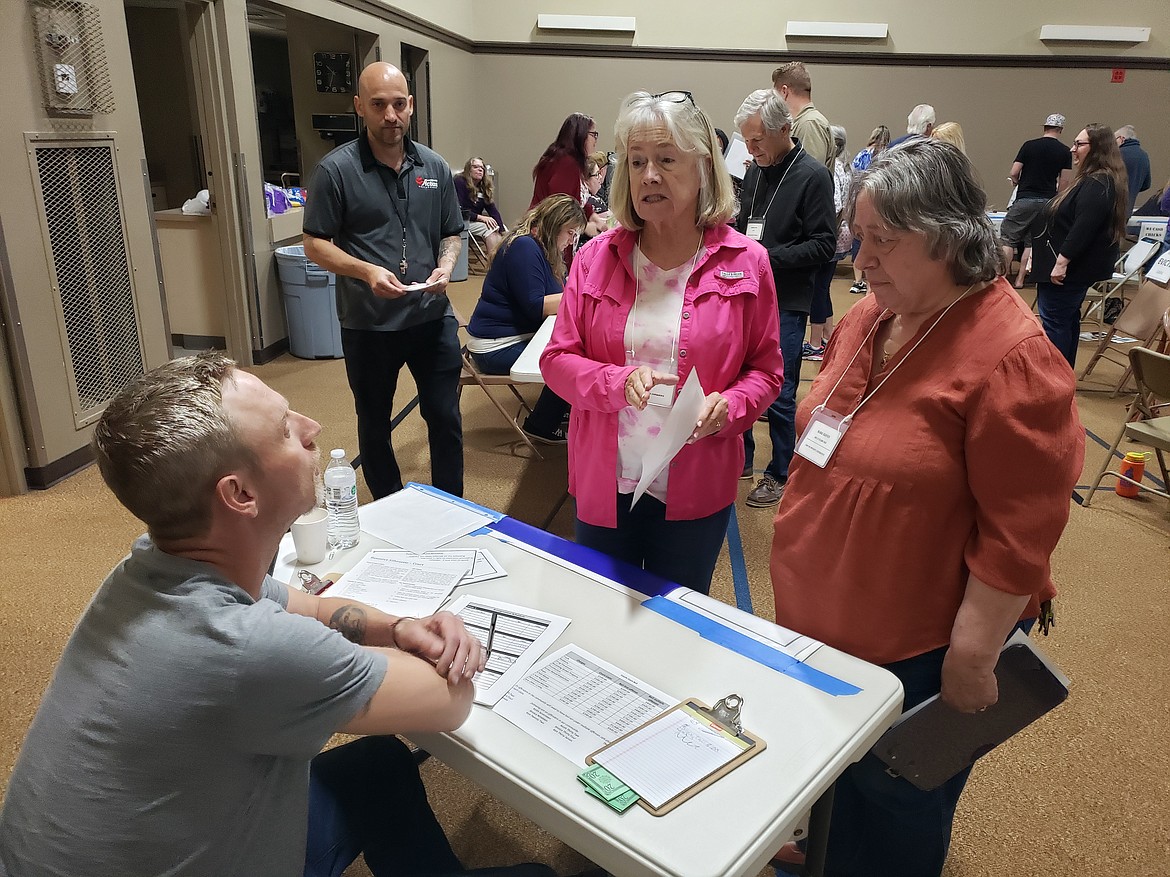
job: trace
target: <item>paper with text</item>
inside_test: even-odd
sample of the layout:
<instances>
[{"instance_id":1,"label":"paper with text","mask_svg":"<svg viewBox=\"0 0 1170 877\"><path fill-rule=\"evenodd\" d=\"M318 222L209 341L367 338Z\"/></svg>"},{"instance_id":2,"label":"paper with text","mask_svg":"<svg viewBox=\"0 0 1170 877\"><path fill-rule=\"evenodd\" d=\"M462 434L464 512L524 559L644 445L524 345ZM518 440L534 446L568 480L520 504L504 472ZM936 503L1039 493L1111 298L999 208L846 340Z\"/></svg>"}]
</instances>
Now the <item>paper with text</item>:
<instances>
[{"instance_id":1,"label":"paper with text","mask_svg":"<svg viewBox=\"0 0 1170 877\"><path fill-rule=\"evenodd\" d=\"M648 488L686 443L695 430L695 426L703 407L705 396L697 369L692 369L678 394L672 407L658 435L651 440L643 457L641 475L632 495L631 506L635 505Z\"/></svg>"},{"instance_id":2,"label":"paper with text","mask_svg":"<svg viewBox=\"0 0 1170 877\"><path fill-rule=\"evenodd\" d=\"M505 602L469 595L458 597L447 609L461 618L469 632L479 640L488 656L485 670L475 676L475 702L491 707L527 672L569 625L569 618Z\"/></svg>"},{"instance_id":3,"label":"paper with text","mask_svg":"<svg viewBox=\"0 0 1170 877\"><path fill-rule=\"evenodd\" d=\"M595 755L594 759L654 807L658 808L732 761L748 748L749 744L721 728L713 721L684 706L649 724L612 746Z\"/></svg>"},{"instance_id":4,"label":"paper with text","mask_svg":"<svg viewBox=\"0 0 1170 877\"><path fill-rule=\"evenodd\" d=\"M466 585L503 577L507 575L506 571L491 553L485 549L477 549L472 569L459 584Z\"/></svg>"},{"instance_id":5,"label":"paper with text","mask_svg":"<svg viewBox=\"0 0 1170 877\"><path fill-rule=\"evenodd\" d=\"M418 555L403 551L373 550L327 591L327 596L349 598L394 615L420 617L433 615L455 586L472 567L475 551L434 552Z\"/></svg>"},{"instance_id":6,"label":"paper with text","mask_svg":"<svg viewBox=\"0 0 1170 877\"><path fill-rule=\"evenodd\" d=\"M728 172L734 177L742 181L745 176L748 163L752 160L745 141L738 136L733 136L729 142L727 151L724 158Z\"/></svg>"},{"instance_id":7,"label":"paper with text","mask_svg":"<svg viewBox=\"0 0 1170 877\"><path fill-rule=\"evenodd\" d=\"M419 553L434 549L494 522L493 518L466 505L419 489L411 485L386 498L359 508L359 517L362 530L376 537L412 552Z\"/></svg>"},{"instance_id":8,"label":"paper with text","mask_svg":"<svg viewBox=\"0 0 1170 877\"><path fill-rule=\"evenodd\" d=\"M663 712L679 701L571 643L560 649L534 667L504 695L494 708L496 712L577 765L584 766L586 757L601 747Z\"/></svg>"}]
</instances>

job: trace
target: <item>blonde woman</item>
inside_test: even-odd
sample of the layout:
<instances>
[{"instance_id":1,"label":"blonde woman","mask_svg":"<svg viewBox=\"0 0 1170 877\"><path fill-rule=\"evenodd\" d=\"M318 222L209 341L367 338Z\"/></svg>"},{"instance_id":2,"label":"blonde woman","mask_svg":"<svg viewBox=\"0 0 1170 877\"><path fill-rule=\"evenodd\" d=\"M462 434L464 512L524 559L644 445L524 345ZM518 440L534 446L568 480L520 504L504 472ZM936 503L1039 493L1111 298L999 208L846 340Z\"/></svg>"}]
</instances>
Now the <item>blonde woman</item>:
<instances>
[{"instance_id":1,"label":"blonde woman","mask_svg":"<svg viewBox=\"0 0 1170 877\"><path fill-rule=\"evenodd\" d=\"M482 291L468 326L468 348L478 368L484 373L506 375L544 319L558 311L566 272L563 253L574 245L585 223L584 213L579 203L569 195L557 194L546 198L528 212L505 237L491 260ZM530 438L548 444L564 444L568 405L546 387L522 428Z\"/></svg>"},{"instance_id":2,"label":"blonde woman","mask_svg":"<svg viewBox=\"0 0 1170 877\"><path fill-rule=\"evenodd\" d=\"M964 154L966 154L965 141L961 127L958 122L949 121L941 124L935 127L932 132L931 137L950 144L955 147Z\"/></svg>"}]
</instances>

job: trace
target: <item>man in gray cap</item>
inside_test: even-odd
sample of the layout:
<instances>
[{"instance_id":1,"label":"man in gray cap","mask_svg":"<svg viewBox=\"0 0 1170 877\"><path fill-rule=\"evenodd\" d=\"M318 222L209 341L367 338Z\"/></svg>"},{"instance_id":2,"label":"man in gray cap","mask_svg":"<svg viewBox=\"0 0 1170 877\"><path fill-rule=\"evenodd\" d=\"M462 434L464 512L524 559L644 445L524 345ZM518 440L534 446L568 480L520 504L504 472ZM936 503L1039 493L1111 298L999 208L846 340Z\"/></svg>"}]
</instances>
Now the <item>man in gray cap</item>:
<instances>
[{"instance_id":1,"label":"man in gray cap","mask_svg":"<svg viewBox=\"0 0 1170 877\"><path fill-rule=\"evenodd\" d=\"M1115 135L1126 170L1129 184L1128 197L1128 213L1132 214L1139 193L1150 188L1152 184L1149 156L1141 146L1133 125L1124 125L1116 130Z\"/></svg>"},{"instance_id":2,"label":"man in gray cap","mask_svg":"<svg viewBox=\"0 0 1170 877\"><path fill-rule=\"evenodd\" d=\"M1014 202L1008 210L1001 226L1000 233L1006 267L1010 273L1012 262L1018 249L1023 246L1019 271L1013 286L1020 289L1023 285L1031 242L1030 225L1047 201L1056 195L1058 188L1063 188L1071 177L1071 152L1060 140L1066 118L1057 112L1046 117L1042 136L1025 142L1020 148L1009 173L1009 181L1018 188Z\"/></svg>"}]
</instances>

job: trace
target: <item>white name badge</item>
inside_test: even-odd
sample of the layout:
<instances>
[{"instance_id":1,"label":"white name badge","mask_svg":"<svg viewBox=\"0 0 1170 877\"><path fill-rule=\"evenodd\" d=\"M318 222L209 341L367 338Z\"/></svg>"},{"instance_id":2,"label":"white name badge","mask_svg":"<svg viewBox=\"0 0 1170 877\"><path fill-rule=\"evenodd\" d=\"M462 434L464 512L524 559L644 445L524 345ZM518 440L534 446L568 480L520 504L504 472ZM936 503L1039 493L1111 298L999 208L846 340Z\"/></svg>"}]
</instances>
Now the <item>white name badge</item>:
<instances>
[{"instance_id":1,"label":"white name badge","mask_svg":"<svg viewBox=\"0 0 1170 877\"><path fill-rule=\"evenodd\" d=\"M665 408L671 408L674 400L675 386L663 384L657 384L651 388L647 405Z\"/></svg>"},{"instance_id":2,"label":"white name badge","mask_svg":"<svg viewBox=\"0 0 1170 877\"><path fill-rule=\"evenodd\" d=\"M747 223L745 232L746 236L755 241L761 241L764 228L764 219L749 219Z\"/></svg>"},{"instance_id":3,"label":"white name badge","mask_svg":"<svg viewBox=\"0 0 1170 877\"><path fill-rule=\"evenodd\" d=\"M815 409L804 431L797 442L796 453L821 468L825 467L848 428L851 421L821 406Z\"/></svg>"}]
</instances>

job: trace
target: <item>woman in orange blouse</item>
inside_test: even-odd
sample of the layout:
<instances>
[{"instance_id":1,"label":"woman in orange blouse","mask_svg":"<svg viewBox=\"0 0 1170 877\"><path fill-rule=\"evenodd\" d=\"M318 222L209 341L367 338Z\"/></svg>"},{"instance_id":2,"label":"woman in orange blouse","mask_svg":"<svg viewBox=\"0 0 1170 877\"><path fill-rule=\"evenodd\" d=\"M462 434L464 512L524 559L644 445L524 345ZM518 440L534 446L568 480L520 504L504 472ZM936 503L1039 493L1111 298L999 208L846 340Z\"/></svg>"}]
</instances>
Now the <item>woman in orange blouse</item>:
<instances>
[{"instance_id":1,"label":"woman in orange blouse","mask_svg":"<svg viewBox=\"0 0 1170 877\"><path fill-rule=\"evenodd\" d=\"M906 710L935 694L959 712L977 711L998 700L994 669L1001 645L1020 620L1037 618L1039 601L1053 595L1049 559L1067 521L1072 490L1083 465L1084 435L1074 404L1075 376L1029 309L1001 275L995 232L986 217L986 199L965 156L947 143L917 137L880 155L856 182L846 220L861 242L858 264L865 272L871 292L842 319L827 348L822 369L798 412L799 443L786 492L777 513L771 565L778 623L893 671L904 682ZM835 875L897 874L901 877L938 877L946 857L954 811L968 771L931 793L889 776L873 755L848 768L837 785L826 870Z\"/></svg>"}]
</instances>

